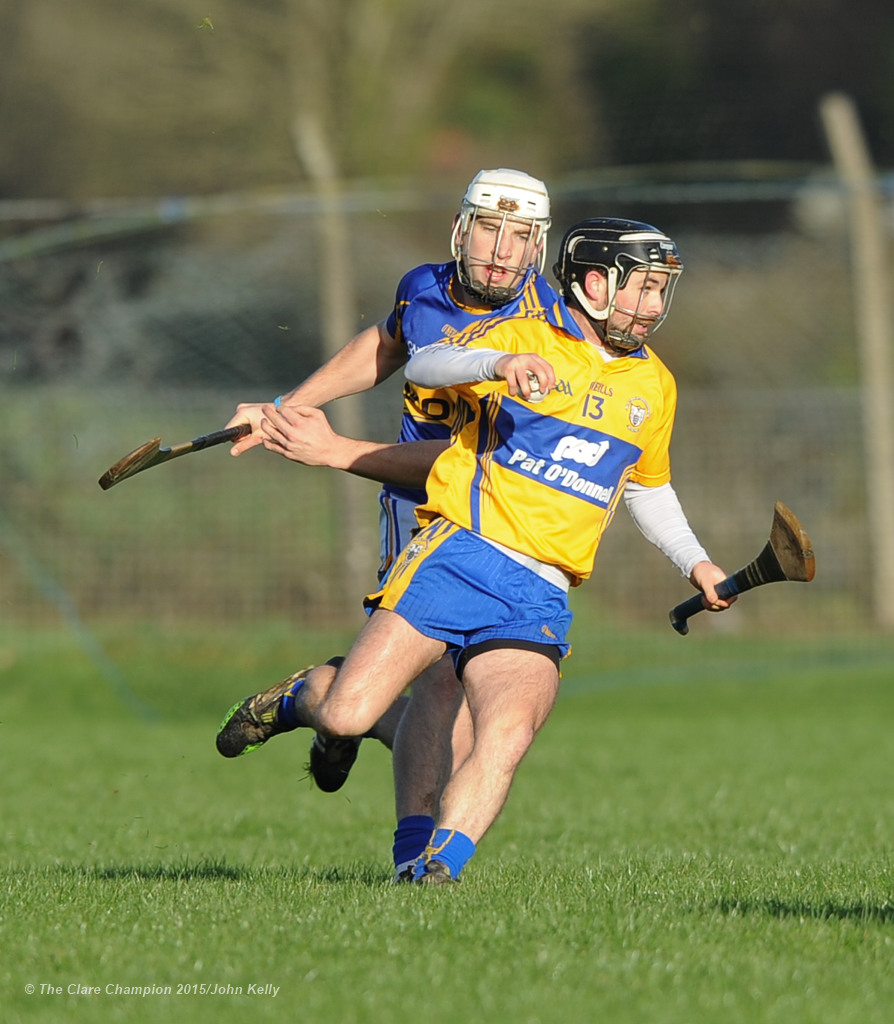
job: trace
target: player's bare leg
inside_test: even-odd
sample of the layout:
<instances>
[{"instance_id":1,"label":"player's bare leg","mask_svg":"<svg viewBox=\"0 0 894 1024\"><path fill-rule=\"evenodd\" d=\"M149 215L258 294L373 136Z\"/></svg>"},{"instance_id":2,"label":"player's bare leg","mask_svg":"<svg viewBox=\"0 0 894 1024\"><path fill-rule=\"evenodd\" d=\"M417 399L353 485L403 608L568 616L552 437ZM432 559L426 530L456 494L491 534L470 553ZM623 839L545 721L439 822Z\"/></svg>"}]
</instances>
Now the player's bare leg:
<instances>
[{"instance_id":1,"label":"player's bare leg","mask_svg":"<svg viewBox=\"0 0 894 1024\"><path fill-rule=\"evenodd\" d=\"M442 795L436 830L416 869L416 881L438 883L455 878L479 841L497 818L506 801L516 770L553 706L558 689L559 676L557 667L546 655L519 649L498 649L481 653L467 663L463 677L463 683L474 725L474 741L470 754L452 776Z\"/></svg>"},{"instance_id":2,"label":"player's bare leg","mask_svg":"<svg viewBox=\"0 0 894 1024\"><path fill-rule=\"evenodd\" d=\"M436 816L440 795L452 772L454 743L450 741L458 720L460 752L462 760L467 755L470 743L470 720L467 713L459 720L458 712L464 701L464 694L450 658L444 657L420 675L413 683L412 695L399 724L393 748L393 763L395 790L395 805L398 821L407 815Z\"/></svg>"},{"instance_id":3,"label":"player's bare leg","mask_svg":"<svg viewBox=\"0 0 894 1024\"><path fill-rule=\"evenodd\" d=\"M458 709L454 722L452 735L451 768L445 780L445 784L470 754L474 743L474 736L472 719L468 703L463 692L463 699Z\"/></svg>"},{"instance_id":4,"label":"player's bare leg","mask_svg":"<svg viewBox=\"0 0 894 1024\"><path fill-rule=\"evenodd\" d=\"M328 734L340 736L358 736L366 734L392 706L414 679L443 655L446 644L423 635L400 616L388 610L377 610L371 616L338 670L328 666L321 666L308 672L302 685L294 696L295 711L300 724Z\"/></svg>"},{"instance_id":5,"label":"player's bare leg","mask_svg":"<svg viewBox=\"0 0 894 1024\"><path fill-rule=\"evenodd\" d=\"M443 655L446 644L424 636L394 612L378 610L371 615L346 658L332 658L329 663L297 672L281 682L234 704L227 712L217 732L217 748L224 757L236 757L257 748L274 736L306 725L322 735L349 738L354 744L392 710L393 705L417 675Z\"/></svg>"},{"instance_id":6,"label":"player's bare leg","mask_svg":"<svg viewBox=\"0 0 894 1024\"><path fill-rule=\"evenodd\" d=\"M370 738L378 740L389 750L394 750L397 734L403 717L409 706L410 700L409 695L402 695L394 703L366 734Z\"/></svg>"},{"instance_id":7,"label":"player's bare leg","mask_svg":"<svg viewBox=\"0 0 894 1024\"><path fill-rule=\"evenodd\" d=\"M393 751L393 765L397 824L392 851L395 867L395 881L412 881L416 860L427 846L434 830L441 794L456 765L464 760L471 747L471 720L460 682L457 678L451 660L445 657L421 675L413 684L411 699L400 724Z\"/></svg>"},{"instance_id":8,"label":"player's bare leg","mask_svg":"<svg viewBox=\"0 0 894 1024\"><path fill-rule=\"evenodd\" d=\"M358 755L363 737L336 737L316 732L309 751L308 772L317 787L323 792L332 793L340 790L347 780ZM378 739L389 751L393 749L398 726L409 702L409 696L403 694L385 713L367 733L366 738Z\"/></svg>"}]
</instances>

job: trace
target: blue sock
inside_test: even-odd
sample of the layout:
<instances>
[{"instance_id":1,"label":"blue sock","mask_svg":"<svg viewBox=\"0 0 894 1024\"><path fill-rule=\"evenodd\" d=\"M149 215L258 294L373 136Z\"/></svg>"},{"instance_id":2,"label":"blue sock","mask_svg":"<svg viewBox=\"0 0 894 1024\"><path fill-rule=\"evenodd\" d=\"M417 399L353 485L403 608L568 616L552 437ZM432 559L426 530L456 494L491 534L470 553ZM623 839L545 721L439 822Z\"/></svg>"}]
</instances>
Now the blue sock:
<instances>
[{"instance_id":1,"label":"blue sock","mask_svg":"<svg viewBox=\"0 0 894 1024\"><path fill-rule=\"evenodd\" d=\"M464 867L475 852L475 844L468 836L456 830L440 828L434 831L417 863L414 876L418 878L424 873L426 863L430 860L436 860L446 864L452 878L457 878Z\"/></svg>"},{"instance_id":2,"label":"blue sock","mask_svg":"<svg viewBox=\"0 0 894 1024\"><path fill-rule=\"evenodd\" d=\"M305 674L293 683L289 691L282 696L276 721L279 731L288 731L296 729L302 725L296 710L294 701L306 679L306 674L312 670L313 666L304 670ZM326 665L339 669L344 660L343 656L337 656L327 660Z\"/></svg>"},{"instance_id":3,"label":"blue sock","mask_svg":"<svg viewBox=\"0 0 894 1024\"><path fill-rule=\"evenodd\" d=\"M303 677L292 686L291 690L282 696L276 720L276 724L279 731L288 731L298 728L300 724L294 702L295 697L305 682Z\"/></svg>"},{"instance_id":4,"label":"blue sock","mask_svg":"<svg viewBox=\"0 0 894 1024\"><path fill-rule=\"evenodd\" d=\"M395 867L399 867L404 864L417 858L424 850L434 829L435 822L432 817L424 815L407 815L398 822L394 835L393 856Z\"/></svg>"}]
</instances>

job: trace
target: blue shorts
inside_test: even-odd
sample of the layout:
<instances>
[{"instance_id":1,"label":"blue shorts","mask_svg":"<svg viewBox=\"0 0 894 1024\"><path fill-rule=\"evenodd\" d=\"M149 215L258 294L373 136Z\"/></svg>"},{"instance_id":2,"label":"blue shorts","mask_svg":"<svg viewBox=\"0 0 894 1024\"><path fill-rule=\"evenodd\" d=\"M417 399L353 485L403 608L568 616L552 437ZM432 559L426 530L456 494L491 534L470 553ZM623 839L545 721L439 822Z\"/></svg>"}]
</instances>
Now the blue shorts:
<instances>
[{"instance_id":1,"label":"blue shorts","mask_svg":"<svg viewBox=\"0 0 894 1024\"><path fill-rule=\"evenodd\" d=\"M566 592L474 534L440 517L416 533L401 554L378 593L369 596L365 603L368 613L377 608L393 610L425 636L444 641L457 664L468 647L501 646L493 641L510 641L504 645L531 648L553 648L559 660L568 654L567 634L572 620Z\"/></svg>"}]
</instances>

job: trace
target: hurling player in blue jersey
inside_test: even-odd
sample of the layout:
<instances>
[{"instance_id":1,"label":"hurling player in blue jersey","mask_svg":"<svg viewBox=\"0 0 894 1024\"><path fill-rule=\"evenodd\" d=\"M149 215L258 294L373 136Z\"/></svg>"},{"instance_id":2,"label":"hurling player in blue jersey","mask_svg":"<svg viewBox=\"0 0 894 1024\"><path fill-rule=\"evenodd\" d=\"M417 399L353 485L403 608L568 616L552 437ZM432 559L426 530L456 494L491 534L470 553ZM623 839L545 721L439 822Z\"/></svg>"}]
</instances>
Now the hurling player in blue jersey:
<instances>
[{"instance_id":1,"label":"hurling player in blue jersey","mask_svg":"<svg viewBox=\"0 0 894 1024\"><path fill-rule=\"evenodd\" d=\"M536 315L559 298L541 275L550 220L549 197L543 182L515 169L479 171L467 188L451 232L451 261L415 267L400 280L391 314L360 333L314 374L271 404L240 404L227 426L249 421L253 433L231 447L235 456L259 444L298 460L284 434L271 438L270 422L292 431L292 439L320 426L318 407L334 399L372 388L402 366L415 351L492 316ZM394 847L396 874L407 873L431 835L439 793L450 774L452 758L461 763L471 747L471 724L452 661L444 657L423 671L413 687L413 700L399 699L367 733L393 748L397 826ZM455 420L455 396L451 390L425 388L406 382L399 442L429 442L407 446L396 460L379 453L380 445L351 440L352 471L386 483L380 495L381 565L378 580L382 581L417 525L413 510L427 498L422 485L435 454L445 447ZM276 702L293 683L288 680L279 693L237 704L227 714L217 746L226 757L244 753L288 726L276 716ZM341 788L357 755L360 739L317 734L310 748L310 771L318 786L329 793ZM248 719L247 732L232 736L240 720Z\"/></svg>"},{"instance_id":2,"label":"hurling player in blue jersey","mask_svg":"<svg viewBox=\"0 0 894 1024\"><path fill-rule=\"evenodd\" d=\"M498 318L470 326L450 344L431 345L415 353L405 373L421 387L454 387L461 404L451 444L436 460L426 483L427 501L416 511L420 526L376 594L367 600L371 616L343 663L302 672L264 693L277 696L274 721L307 726L338 736L358 735L371 726L414 677L448 653L454 660L473 718L473 746L444 787L431 836L414 869L414 881L429 885L455 881L502 808L517 767L552 708L559 684L559 663L569 650L567 590L590 575L598 544L622 497L640 528L702 592L705 606L717 612L729 606L714 590L726 573L711 561L692 532L670 484L669 446L676 404L674 378L647 343L664 318L682 266L673 240L648 224L603 217L579 223L564 235L556 269L565 300L531 317ZM245 733L247 700L229 720L235 738Z\"/></svg>"}]
</instances>

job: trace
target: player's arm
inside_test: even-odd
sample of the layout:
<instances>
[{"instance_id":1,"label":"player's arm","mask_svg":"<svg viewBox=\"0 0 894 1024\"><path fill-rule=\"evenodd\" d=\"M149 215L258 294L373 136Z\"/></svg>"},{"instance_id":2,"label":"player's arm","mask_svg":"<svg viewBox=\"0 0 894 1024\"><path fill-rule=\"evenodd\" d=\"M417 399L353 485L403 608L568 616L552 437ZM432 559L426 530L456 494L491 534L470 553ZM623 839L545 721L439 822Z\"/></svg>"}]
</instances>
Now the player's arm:
<instances>
[{"instance_id":1,"label":"player's arm","mask_svg":"<svg viewBox=\"0 0 894 1024\"><path fill-rule=\"evenodd\" d=\"M281 405L319 407L335 399L369 390L388 378L408 360L406 347L388 334L385 320L359 333L297 387L281 396Z\"/></svg>"},{"instance_id":2,"label":"player's arm","mask_svg":"<svg viewBox=\"0 0 894 1024\"><path fill-rule=\"evenodd\" d=\"M448 441L438 440L397 443L385 443L357 440L335 433L322 410L307 406L275 406L269 402L264 407L260 426L264 447L293 461L310 466L325 466L343 470L361 477L399 486L423 488L429 471L437 456L447 447Z\"/></svg>"},{"instance_id":3,"label":"player's arm","mask_svg":"<svg viewBox=\"0 0 894 1024\"><path fill-rule=\"evenodd\" d=\"M468 347L447 343L437 343L420 349L412 356L405 369L405 374L409 380L423 387L436 388L450 387L465 383L499 380L505 380L512 396L519 394L527 400L530 396L532 388L529 374L536 376L541 392L545 395L555 384L555 375L549 362L534 352L512 353L497 349Z\"/></svg>"},{"instance_id":4,"label":"player's arm","mask_svg":"<svg viewBox=\"0 0 894 1024\"><path fill-rule=\"evenodd\" d=\"M716 611L728 608L736 599L723 600L718 597L714 586L727 576L722 568L714 564L690 527L677 495L670 483L652 487L629 481L624 490L625 503L634 522L646 538L665 554L686 578L703 593L706 608Z\"/></svg>"},{"instance_id":5,"label":"player's arm","mask_svg":"<svg viewBox=\"0 0 894 1024\"><path fill-rule=\"evenodd\" d=\"M406 348L390 335L383 321L360 332L317 370L292 390L283 394L279 400L281 406L321 406L335 399L369 390L390 376L407 361ZM226 427L247 422L252 426L252 433L234 444L230 451L234 457L263 442L260 426L265 403L240 403Z\"/></svg>"}]
</instances>

